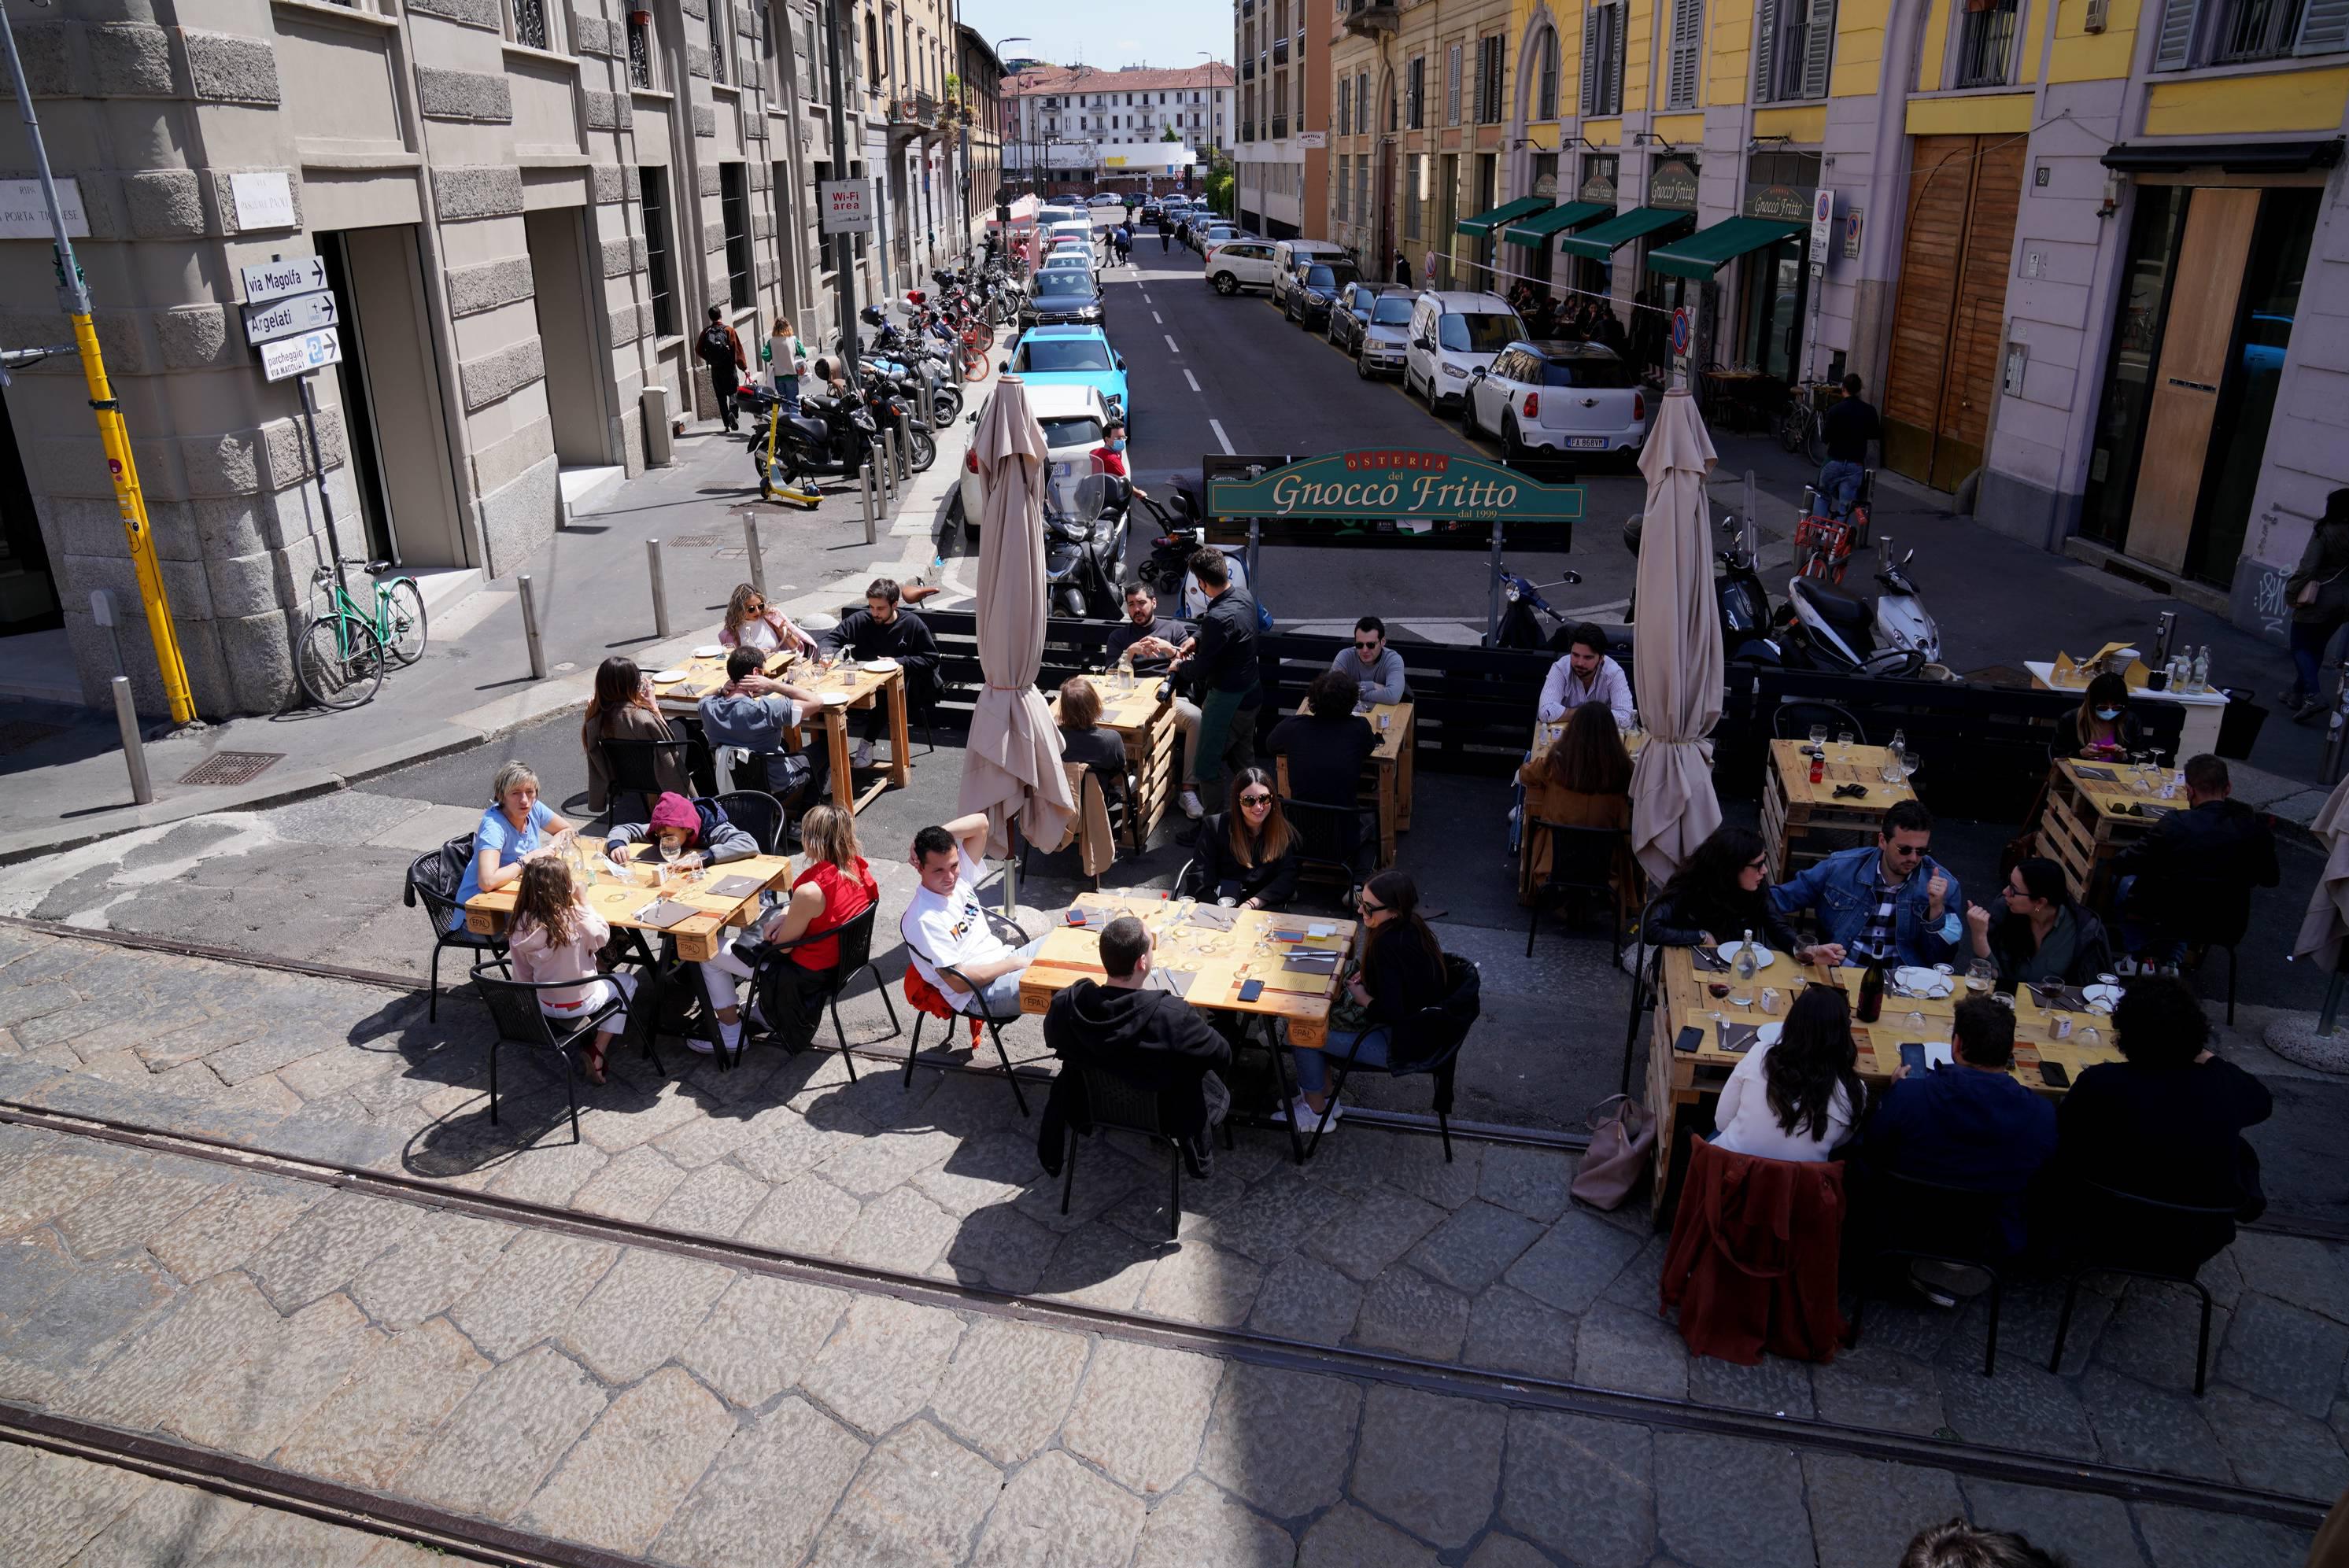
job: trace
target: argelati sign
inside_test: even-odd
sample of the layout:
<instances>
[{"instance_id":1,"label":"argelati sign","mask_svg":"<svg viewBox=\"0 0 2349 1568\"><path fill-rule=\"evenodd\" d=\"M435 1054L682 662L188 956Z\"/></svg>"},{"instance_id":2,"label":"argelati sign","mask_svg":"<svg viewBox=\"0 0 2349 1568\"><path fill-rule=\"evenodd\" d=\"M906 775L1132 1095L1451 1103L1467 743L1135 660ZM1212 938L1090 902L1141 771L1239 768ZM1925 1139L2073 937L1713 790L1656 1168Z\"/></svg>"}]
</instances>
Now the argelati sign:
<instances>
[{"instance_id":1,"label":"argelati sign","mask_svg":"<svg viewBox=\"0 0 2349 1568\"><path fill-rule=\"evenodd\" d=\"M1375 448L1321 455L1256 475L1215 476L1209 483L1206 510L1210 515L1341 521L1438 521L1572 522L1583 515L1583 489L1575 485L1547 485L1487 459L1461 454Z\"/></svg>"}]
</instances>

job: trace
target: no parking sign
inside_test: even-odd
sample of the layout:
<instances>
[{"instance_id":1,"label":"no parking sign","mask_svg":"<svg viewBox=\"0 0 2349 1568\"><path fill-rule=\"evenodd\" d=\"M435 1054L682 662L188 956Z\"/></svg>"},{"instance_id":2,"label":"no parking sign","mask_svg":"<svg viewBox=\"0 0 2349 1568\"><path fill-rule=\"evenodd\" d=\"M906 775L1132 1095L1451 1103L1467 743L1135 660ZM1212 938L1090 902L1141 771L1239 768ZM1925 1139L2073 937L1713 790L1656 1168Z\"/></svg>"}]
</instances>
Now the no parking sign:
<instances>
[{"instance_id":1,"label":"no parking sign","mask_svg":"<svg viewBox=\"0 0 2349 1568\"><path fill-rule=\"evenodd\" d=\"M1671 330L1671 348L1675 355L1685 355L1689 348L1691 330L1686 308L1678 308L1673 311Z\"/></svg>"}]
</instances>

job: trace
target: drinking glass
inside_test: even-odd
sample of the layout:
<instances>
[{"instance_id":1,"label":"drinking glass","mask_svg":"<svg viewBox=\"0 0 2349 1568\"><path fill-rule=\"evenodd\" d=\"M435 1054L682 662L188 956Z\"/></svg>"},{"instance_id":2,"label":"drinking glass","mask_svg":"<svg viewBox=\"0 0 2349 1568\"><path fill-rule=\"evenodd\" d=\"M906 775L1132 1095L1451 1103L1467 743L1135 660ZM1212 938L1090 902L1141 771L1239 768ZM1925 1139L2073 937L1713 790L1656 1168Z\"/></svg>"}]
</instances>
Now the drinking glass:
<instances>
[{"instance_id":1,"label":"drinking glass","mask_svg":"<svg viewBox=\"0 0 2349 1568\"><path fill-rule=\"evenodd\" d=\"M1837 746L1847 751L1855 742L1855 737L1852 731L1847 729L1838 731L1836 738Z\"/></svg>"},{"instance_id":2,"label":"drinking glass","mask_svg":"<svg viewBox=\"0 0 2349 1568\"><path fill-rule=\"evenodd\" d=\"M1808 729L1808 740L1812 747L1823 748L1828 738L1829 730L1826 724L1813 724Z\"/></svg>"},{"instance_id":3,"label":"drinking glass","mask_svg":"<svg viewBox=\"0 0 2349 1568\"><path fill-rule=\"evenodd\" d=\"M1988 990L1996 979L1995 966L1987 959L1977 958L1970 965L1965 978L1969 991L1978 994Z\"/></svg>"},{"instance_id":4,"label":"drinking glass","mask_svg":"<svg viewBox=\"0 0 2349 1568\"><path fill-rule=\"evenodd\" d=\"M1900 774L1904 780L1912 778L1920 769L1920 763L1919 755L1913 746L1904 750L1899 758Z\"/></svg>"}]
</instances>

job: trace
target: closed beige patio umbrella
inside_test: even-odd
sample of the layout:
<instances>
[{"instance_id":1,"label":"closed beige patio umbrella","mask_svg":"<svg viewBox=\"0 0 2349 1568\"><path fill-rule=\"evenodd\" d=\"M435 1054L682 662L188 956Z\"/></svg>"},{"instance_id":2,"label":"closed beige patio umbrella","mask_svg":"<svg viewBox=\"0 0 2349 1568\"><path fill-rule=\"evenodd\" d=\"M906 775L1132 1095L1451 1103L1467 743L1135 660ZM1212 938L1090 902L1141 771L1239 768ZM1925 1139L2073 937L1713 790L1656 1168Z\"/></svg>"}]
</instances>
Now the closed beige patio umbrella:
<instances>
[{"instance_id":1,"label":"closed beige patio umbrella","mask_svg":"<svg viewBox=\"0 0 2349 1568\"><path fill-rule=\"evenodd\" d=\"M957 811L986 811L989 820L988 851L999 858L1010 853L1009 823L1016 814L1028 841L1050 846L1061 843L1077 810L1061 762L1060 736L1045 700L1035 689L1044 643L1046 606L1042 553L1043 486L1049 482L1049 451L1019 378L1007 376L988 401L973 439L982 488L981 543L975 592L978 640L985 682L973 714Z\"/></svg>"},{"instance_id":2,"label":"closed beige patio umbrella","mask_svg":"<svg viewBox=\"0 0 2349 1568\"><path fill-rule=\"evenodd\" d=\"M1651 882L1663 882L1721 824L1722 814L1711 775L1712 748L1708 736L1723 713L1723 651L1714 593L1706 476L1717 457L1688 390L1677 387L1664 393L1640 459L1648 487L1636 578L1639 615L1634 633L1633 678L1638 708L1648 738L1636 761L1631 787L1634 853Z\"/></svg>"}]
</instances>

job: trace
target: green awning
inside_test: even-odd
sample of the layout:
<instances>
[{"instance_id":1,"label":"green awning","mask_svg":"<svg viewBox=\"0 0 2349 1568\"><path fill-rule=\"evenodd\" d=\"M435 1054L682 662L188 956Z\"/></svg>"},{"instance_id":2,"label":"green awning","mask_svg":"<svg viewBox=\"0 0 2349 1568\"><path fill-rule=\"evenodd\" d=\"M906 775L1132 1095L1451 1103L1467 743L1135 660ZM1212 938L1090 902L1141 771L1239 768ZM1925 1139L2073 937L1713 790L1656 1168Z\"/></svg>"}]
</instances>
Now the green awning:
<instances>
[{"instance_id":1,"label":"green awning","mask_svg":"<svg viewBox=\"0 0 2349 1568\"><path fill-rule=\"evenodd\" d=\"M1809 226L1804 222L1740 216L1730 218L1650 253L1646 265L1651 270L1700 280L1710 279L1718 269L1731 260L1779 241L1805 233Z\"/></svg>"},{"instance_id":2,"label":"green awning","mask_svg":"<svg viewBox=\"0 0 2349 1568\"><path fill-rule=\"evenodd\" d=\"M1513 224L1504 232L1503 238L1509 242L1537 249L1545 245L1550 237L1584 227L1613 215L1614 210L1610 205L1586 201L1576 201L1556 207Z\"/></svg>"},{"instance_id":3,"label":"green awning","mask_svg":"<svg viewBox=\"0 0 2349 1568\"><path fill-rule=\"evenodd\" d=\"M1456 233L1477 238L1486 237L1496 227L1540 211L1549 205L1548 198L1526 197L1489 211L1459 221L1456 225Z\"/></svg>"},{"instance_id":4,"label":"green awning","mask_svg":"<svg viewBox=\"0 0 2349 1568\"><path fill-rule=\"evenodd\" d=\"M1609 261L1614 251L1632 242L1680 224L1694 225L1694 215L1685 210L1642 206L1560 241L1564 251L1603 263Z\"/></svg>"}]
</instances>

